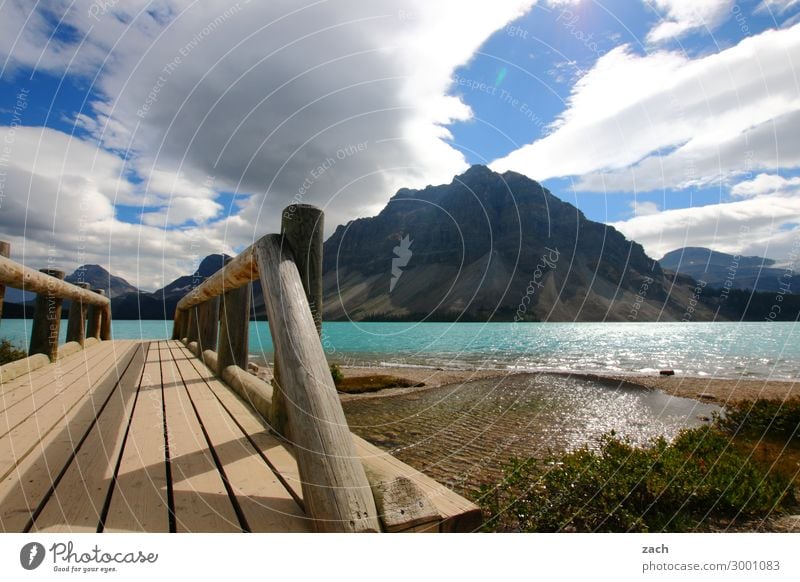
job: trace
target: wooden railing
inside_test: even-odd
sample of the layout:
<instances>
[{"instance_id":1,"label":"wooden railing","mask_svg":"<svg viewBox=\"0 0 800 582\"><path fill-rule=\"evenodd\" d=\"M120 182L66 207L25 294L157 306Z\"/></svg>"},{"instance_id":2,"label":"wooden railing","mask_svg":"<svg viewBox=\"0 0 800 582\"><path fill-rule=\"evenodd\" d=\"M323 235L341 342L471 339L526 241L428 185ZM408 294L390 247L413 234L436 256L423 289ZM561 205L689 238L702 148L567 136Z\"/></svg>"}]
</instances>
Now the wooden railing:
<instances>
[{"instance_id":1,"label":"wooden railing","mask_svg":"<svg viewBox=\"0 0 800 582\"><path fill-rule=\"evenodd\" d=\"M181 300L177 305L173 330L173 339L182 339L212 367L220 377L233 376L247 366L251 284L257 277L262 286L274 351L275 380L267 414L273 429L291 441L298 466L306 511L319 531L380 531L377 509L365 470L356 451L319 338L321 297L323 215L319 209L308 205L294 205L284 209L281 235L266 235L243 251Z\"/></svg>"},{"instance_id":2,"label":"wooden railing","mask_svg":"<svg viewBox=\"0 0 800 582\"><path fill-rule=\"evenodd\" d=\"M111 340L111 314L110 301L102 289L89 290L89 285L85 283L72 284L63 280L65 272L54 269L42 269L38 271L9 259L10 244L0 241L0 317L2 317L2 307L6 286L36 293L34 312L28 354L32 357L43 353L51 363L59 357L59 338L63 300L68 299L72 301L67 326L66 343L79 347L83 346L87 338L95 338L99 340Z\"/></svg>"}]
</instances>

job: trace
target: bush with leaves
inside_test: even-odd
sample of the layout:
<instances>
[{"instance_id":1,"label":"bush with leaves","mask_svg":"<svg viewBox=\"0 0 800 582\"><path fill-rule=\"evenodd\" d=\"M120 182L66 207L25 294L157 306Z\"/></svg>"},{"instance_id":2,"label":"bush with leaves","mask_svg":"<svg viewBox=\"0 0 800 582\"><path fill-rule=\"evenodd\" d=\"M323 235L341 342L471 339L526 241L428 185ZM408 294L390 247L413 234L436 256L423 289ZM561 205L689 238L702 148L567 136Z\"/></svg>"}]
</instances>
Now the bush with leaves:
<instances>
[{"instance_id":1,"label":"bush with leaves","mask_svg":"<svg viewBox=\"0 0 800 582\"><path fill-rule=\"evenodd\" d=\"M765 515L780 508L789 501L791 479L759 466L733 447L730 437L713 426L683 431L672 443L661 437L647 447L637 447L613 434L602 437L597 451L584 447L559 458L514 460L505 469L503 482L496 486L483 486L479 500L487 516L485 528L491 531L553 532L558 531L608 532L689 531L700 529L707 518Z\"/></svg>"},{"instance_id":2,"label":"bush with leaves","mask_svg":"<svg viewBox=\"0 0 800 582\"><path fill-rule=\"evenodd\" d=\"M26 357L27 353L21 348L9 340L5 339L0 339L0 365L8 363Z\"/></svg>"}]
</instances>

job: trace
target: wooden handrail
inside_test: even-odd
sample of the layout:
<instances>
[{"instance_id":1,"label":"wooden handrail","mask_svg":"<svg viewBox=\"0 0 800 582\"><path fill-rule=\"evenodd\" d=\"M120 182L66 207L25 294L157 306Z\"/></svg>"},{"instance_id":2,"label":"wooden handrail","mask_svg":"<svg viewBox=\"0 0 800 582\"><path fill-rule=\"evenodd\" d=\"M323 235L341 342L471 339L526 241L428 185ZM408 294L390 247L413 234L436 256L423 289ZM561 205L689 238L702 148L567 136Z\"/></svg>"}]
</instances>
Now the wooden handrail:
<instances>
[{"instance_id":1,"label":"wooden handrail","mask_svg":"<svg viewBox=\"0 0 800 582\"><path fill-rule=\"evenodd\" d=\"M7 286L41 294L50 295L62 299L77 300L89 305L108 306L110 302L109 298L105 297L23 265L4 257L0 256L0 283Z\"/></svg>"}]
</instances>

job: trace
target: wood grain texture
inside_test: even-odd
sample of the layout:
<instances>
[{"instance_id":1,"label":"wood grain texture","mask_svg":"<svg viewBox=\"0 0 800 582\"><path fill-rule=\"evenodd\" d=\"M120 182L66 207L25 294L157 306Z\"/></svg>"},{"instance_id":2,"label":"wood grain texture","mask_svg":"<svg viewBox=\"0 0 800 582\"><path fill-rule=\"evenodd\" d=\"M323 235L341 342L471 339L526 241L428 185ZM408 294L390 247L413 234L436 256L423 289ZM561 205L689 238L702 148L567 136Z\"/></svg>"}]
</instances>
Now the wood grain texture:
<instances>
[{"instance_id":1,"label":"wood grain texture","mask_svg":"<svg viewBox=\"0 0 800 582\"><path fill-rule=\"evenodd\" d=\"M56 294L54 284L50 284L46 291L37 293L35 304L28 355L41 354L47 355L53 361L57 360L59 336L63 299ZM48 281L59 281L65 277L64 271L52 269L42 269L42 274L48 277Z\"/></svg>"},{"instance_id":2,"label":"wood grain texture","mask_svg":"<svg viewBox=\"0 0 800 582\"><path fill-rule=\"evenodd\" d=\"M249 352L248 338L249 334L249 320L252 285L249 283L241 287L228 291L222 295L220 310L220 333L218 350L217 373L222 377L222 371L229 366L235 365L245 369L247 365Z\"/></svg>"},{"instance_id":3,"label":"wood grain texture","mask_svg":"<svg viewBox=\"0 0 800 582\"><path fill-rule=\"evenodd\" d=\"M50 293L62 299L83 299L87 304L105 305L110 304L109 298L99 297L90 292L65 281L50 276L43 272L27 267L0 255L0 284L36 293L46 294Z\"/></svg>"},{"instance_id":4,"label":"wood grain texture","mask_svg":"<svg viewBox=\"0 0 800 582\"><path fill-rule=\"evenodd\" d=\"M76 299L71 302L69 313L66 337L66 342L77 342L81 345L84 345L86 330L86 318L89 305L81 299ZM87 289L91 286L87 283L76 283L75 285L83 289Z\"/></svg>"},{"instance_id":5,"label":"wood grain texture","mask_svg":"<svg viewBox=\"0 0 800 582\"><path fill-rule=\"evenodd\" d=\"M87 327L86 338L92 338L101 339L101 335L103 312L103 305L90 304L87 317ZM93 289L91 292L98 296L104 296L106 292L102 289Z\"/></svg>"},{"instance_id":6,"label":"wood grain texture","mask_svg":"<svg viewBox=\"0 0 800 582\"><path fill-rule=\"evenodd\" d=\"M215 350L216 352L219 326L219 297L214 297L197 306L198 318L198 342L201 353L206 350Z\"/></svg>"},{"instance_id":7,"label":"wood grain texture","mask_svg":"<svg viewBox=\"0 0 800 582\"><path fill-rule=\"evenodd\" d=\"M355 453L350 433L325 357L294 259L278 235L268 235L253 245L266 303L273 343L277 359L281 362L281 386L287 397L287 410L301 478L306 512L314 521L318 531L380 531L374 499L362 465Z\"/></svg>"}]
</instances>

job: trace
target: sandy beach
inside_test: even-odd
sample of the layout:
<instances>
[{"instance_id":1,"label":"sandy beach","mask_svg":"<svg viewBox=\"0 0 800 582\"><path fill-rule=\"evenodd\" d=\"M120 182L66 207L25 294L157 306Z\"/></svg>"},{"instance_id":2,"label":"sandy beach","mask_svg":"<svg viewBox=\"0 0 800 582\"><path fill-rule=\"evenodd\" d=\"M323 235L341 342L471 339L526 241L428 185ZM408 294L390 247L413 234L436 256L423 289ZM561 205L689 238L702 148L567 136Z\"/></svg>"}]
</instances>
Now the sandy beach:
<instances>
[{"instance_id":1,"label":"sandy beach","mask_svg":"<svg viewBox=\"0 0 800 582\"><path fill-rule=\"evenodd\" d=\"M724 405L729 402L763 399L779 399L800 398L800 381L757 379L728 379L709 377L642 375L622 375L587 373L564 373L569 375L605 383L630 385L648 389L660 390L671 395ZM382 398L449 385L493 378L500 378L513 374L541 373L537 372L520 372L496 369L441 369L427 368L368 366L361 367L350 366L341 368L346 377L360 377L378 374L392 375L426 385L421 387L393 388L365 394L341 394L342 401L358 398ZM268 381L271 377L271 367L260 366L258 375Z\"/></svg>"}]
</instances>

